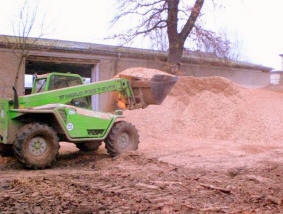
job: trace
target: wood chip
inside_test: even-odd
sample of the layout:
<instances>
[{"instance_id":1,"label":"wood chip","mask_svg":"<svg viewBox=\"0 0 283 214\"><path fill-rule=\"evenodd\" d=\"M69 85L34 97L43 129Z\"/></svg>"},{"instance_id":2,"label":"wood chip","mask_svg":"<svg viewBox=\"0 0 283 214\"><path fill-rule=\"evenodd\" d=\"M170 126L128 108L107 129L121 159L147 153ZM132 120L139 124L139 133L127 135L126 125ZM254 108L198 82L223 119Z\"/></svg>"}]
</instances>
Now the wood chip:
<instances>
[{"instance_id":1,"label":"wood chip","mask_svg":"<svg viewBox=\"0 0 283 214\"><path fill-rule=\"evenodd\" d=\"M142 183L137 183L136 186L137 187L151 189L156 190L160 189L160 187L153 185L146 184Z\"/></svg>"},{"instance_id":2,"label":"wood chip","mask_svg":"<svg viewBox=\"0 0 283 214\"><path fill-rule=\"evenodd\" d=\"M282 201L281 199L273 196L271 196L270 195L266 197L266 200L273 203L273 204L280 205L281 205Z\"/></svg>"},{"instance_id":3,"label":"wood chip","mask_svg":"<svg viewBox=\"0 0 283 214\"><path fill-rule=\"evenodd\" d=\"M208 189L215 190L228 194L232 193L231 192L231 190L223 188L217 187L212 185L201 183L200 182L200 186L204 187Z\"/></svg>"}]
</instances>

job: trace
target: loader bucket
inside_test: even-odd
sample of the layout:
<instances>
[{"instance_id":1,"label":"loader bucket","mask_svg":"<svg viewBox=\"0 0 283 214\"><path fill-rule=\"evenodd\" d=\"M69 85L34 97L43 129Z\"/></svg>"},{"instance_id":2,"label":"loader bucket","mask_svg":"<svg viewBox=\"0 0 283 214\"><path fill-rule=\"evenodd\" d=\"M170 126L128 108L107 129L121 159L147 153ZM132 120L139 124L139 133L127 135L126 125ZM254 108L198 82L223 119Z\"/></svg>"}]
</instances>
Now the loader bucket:
<instances>
[{"instance_id":1,"label":"loader bucket","mask_svg":"<svg viewBox=\"0 0 283 214\"><path fill-rule=\"evenodd\" d=\"M130 79L131 83L131 86L133 90L136 100L137 103L141 103L142 107L143 108L144 108L149 105L160 105L169 93L177 81L179 77L173 76L159 74L155 74L157 75L153 75L151 79L139 77L130 76L126 75L120 75L120 77Z\"/></svg>"},{"instance_id":2,"label":"loader bucket","mask_svg":"<svg viewBox=\"0 0 283 214\"><path fill-rule=\"evenodd\" d=\"M150 87L148 92L146 94L146 90L144 90L144 98L143 96L144 101L147 105L152 104L160 105L166 97L170 92L173 87L177 81L178 79L179 78L175 76L175 77L164 75L154 75L151 80L150 83Z\"/></svg>"}]
</instances>

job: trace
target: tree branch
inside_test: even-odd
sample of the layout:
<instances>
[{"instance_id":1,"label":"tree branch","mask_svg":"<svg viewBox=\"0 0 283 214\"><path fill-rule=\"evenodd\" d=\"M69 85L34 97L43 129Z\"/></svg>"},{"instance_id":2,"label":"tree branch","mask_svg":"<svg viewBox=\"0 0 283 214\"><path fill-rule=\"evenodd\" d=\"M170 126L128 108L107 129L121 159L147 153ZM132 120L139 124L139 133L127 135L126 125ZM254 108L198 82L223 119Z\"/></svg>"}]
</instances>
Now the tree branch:
<instances>
[{"instance_id":1,"label":"tree branch","mask_svg":"<svg viewBox=\"0 0 283 214\"><path fill-rule=\"evenodd\" d=\"M186 39L192 30L195 25L197 19L200 14L200 12L203 6L204 2L204 0L196 0L196 1L193 8L192 9L191 14L189 18L183 28L180 34L180 38L183 40L183 44L184 43Z\"/></svg>"}]
</instances>

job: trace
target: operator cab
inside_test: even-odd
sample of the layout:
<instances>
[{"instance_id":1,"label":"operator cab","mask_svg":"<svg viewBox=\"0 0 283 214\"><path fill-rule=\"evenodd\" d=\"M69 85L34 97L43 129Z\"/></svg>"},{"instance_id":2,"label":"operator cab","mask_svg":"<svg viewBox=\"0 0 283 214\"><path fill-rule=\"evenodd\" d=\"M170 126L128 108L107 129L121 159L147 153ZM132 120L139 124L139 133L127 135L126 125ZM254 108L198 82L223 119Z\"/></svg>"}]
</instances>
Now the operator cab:
<instances>
[{"instance_id":1,"label":"operator cab","mask_svg":"<svg viewBox=\"0 0 283 214\"><path fill-rule=\"evenodd\" d=\"M55 90L63 88L71 87L84 84L83 80L80 75L75 74L63 73L57 73L53 72L48 74L40 75L36 76L34 83L33 82L32 94ZM78 107L89 109L91 109L91 98L92 97L88 96L86 97L82 97L73 99L70 103L66 104L71 105Z\"/></svg>"}]
</instances>

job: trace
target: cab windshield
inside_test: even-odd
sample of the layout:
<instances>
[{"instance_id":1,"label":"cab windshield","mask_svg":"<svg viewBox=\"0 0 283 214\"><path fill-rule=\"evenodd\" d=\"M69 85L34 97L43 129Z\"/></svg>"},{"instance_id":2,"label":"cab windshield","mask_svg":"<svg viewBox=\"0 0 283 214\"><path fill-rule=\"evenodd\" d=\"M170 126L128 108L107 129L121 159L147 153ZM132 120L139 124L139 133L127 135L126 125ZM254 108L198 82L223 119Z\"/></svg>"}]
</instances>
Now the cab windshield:
<instances>
[{"instance_id":1,"label":"cab windshield","mask_svg":"<svg viewBox=\"0 0 283 214\"><path fill-rule=\"evenodd\" d=\"M50 88L47 90L54 90L62 88L70 87L78 85L81 85L82 83L81 79L79 77L67 76L56 75L52 75L50 79L50 83L48 88Z\"/></svg>"}]
</instances>

